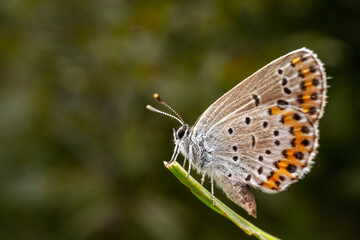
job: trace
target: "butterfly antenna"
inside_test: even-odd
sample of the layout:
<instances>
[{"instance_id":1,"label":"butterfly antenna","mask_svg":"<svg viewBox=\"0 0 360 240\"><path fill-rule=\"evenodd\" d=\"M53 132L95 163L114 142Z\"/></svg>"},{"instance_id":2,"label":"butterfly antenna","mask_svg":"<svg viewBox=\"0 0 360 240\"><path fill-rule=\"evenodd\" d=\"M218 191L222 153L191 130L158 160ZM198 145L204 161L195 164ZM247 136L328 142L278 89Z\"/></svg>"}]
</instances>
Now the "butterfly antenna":
<instances>
[{"instance_id":1,"label":"butterfly antenna","mask_svg":"<svg viewBox=\"0 0 360 240\"><path fill-rule=\"evenodd\" d=\"M165 106L173 112L176 116L170 114L159 110L149 105L146 106L147 109L151 111L159 113L164 115L175 119L181 123L182 125L186 125L185 124L183 120L179 114L171 107L165 102L163 101L157 93L156 92L153 96L158 102Z\"/></svg>"}]
</instances>

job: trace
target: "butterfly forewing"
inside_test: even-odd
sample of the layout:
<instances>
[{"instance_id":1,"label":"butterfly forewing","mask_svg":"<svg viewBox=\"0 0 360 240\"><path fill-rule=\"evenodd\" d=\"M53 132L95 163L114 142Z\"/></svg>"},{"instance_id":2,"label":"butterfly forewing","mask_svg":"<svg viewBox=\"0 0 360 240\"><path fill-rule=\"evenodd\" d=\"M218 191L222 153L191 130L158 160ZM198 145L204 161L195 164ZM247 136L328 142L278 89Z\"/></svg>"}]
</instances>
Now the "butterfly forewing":
<instances>
[{"instance_id":1,"label":"butterfly forewing","mask_svg":"<svg viewBox=\"0 0 360 240\"><path fill-rule=\"evenodd\" d=\"M301 108L301 110L310 115L311 119L315 122L321 117L325 103L326 91L326 76L321 62L313 52L305 48L302 48L277 59L261 69L248 78L243 81L221 97L206 110L199 118L195 124L193 130L195 138L199 134L206 134L208 130L220 121L226 120L232 114L245 111L256 107L277 104L286 105L290 105Z\"/></svg>"}]
</instances>

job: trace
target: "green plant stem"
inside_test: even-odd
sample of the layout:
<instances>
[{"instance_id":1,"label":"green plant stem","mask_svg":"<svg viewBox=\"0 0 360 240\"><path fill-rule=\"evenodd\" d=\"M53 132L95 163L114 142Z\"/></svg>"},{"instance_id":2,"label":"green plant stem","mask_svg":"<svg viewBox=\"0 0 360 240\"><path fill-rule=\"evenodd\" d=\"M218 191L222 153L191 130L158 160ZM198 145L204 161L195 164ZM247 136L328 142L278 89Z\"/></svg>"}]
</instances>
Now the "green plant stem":
<instances>
[{"instance_id":1,"label":"green plant stem","mask_svg":"<svg viewBox=\"0 0 360 240\"><path fill-rule=\"evenodd\" d=\"M249 235L253 235L259 239L276 240L280 239L269 234L257 227L252 224L240 216L227 206L215 197L215 203L213 206L212 194L190 175L186 177L186 171L178 162L174 161L171 165L166 162L164 162L165 167L169 169L184 185L188 187L192 193L210 208L227 218L237 225L241 229Z\"/></svg>"}]
</instances>

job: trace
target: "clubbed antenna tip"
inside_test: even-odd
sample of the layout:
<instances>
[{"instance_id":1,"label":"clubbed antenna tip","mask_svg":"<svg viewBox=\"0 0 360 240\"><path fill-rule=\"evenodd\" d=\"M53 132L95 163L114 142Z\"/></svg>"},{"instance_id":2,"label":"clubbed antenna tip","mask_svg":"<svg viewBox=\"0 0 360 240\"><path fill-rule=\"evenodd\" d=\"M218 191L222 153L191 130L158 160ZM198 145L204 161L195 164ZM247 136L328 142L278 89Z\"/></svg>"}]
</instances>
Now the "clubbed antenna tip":
<instances>
[{"instance_id":1,"label":"clubbed antenna tip","mask_svg":"<svg viewBox=\"0 0 360 240\"><path fill-rule=\"evenodd\" d=\"M147 109L151 111L159 113L173 118L180 122L183 126L185 124L183 120L179 114L165 102L163 101L157 93L154 93L153 96L158 102L165 106L173 112L176 116L174 116L172 115L159 110L149 105L146 106Z\"/></svg>"}]
</instances>

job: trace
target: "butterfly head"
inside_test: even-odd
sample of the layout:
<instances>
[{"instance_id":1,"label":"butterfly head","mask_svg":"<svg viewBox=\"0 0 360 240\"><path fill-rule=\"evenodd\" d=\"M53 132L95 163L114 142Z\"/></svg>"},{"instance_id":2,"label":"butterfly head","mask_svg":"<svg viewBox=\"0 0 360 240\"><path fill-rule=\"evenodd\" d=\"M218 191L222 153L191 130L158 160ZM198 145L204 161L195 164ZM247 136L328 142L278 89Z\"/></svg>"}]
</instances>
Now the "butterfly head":
<instances>
[{"instance_id":1,"label":"butterfly head","mask_svg":"<svg viewBox=\"0 0 360 240\"><path fill-rule=\"evenodd\" d=\"M186 124L184 124L175 131L175 128L173 131L174 140L177 141L181 141L181 140L186 138L189 134L189 126Z\"/></svg>"}]
</instances>

